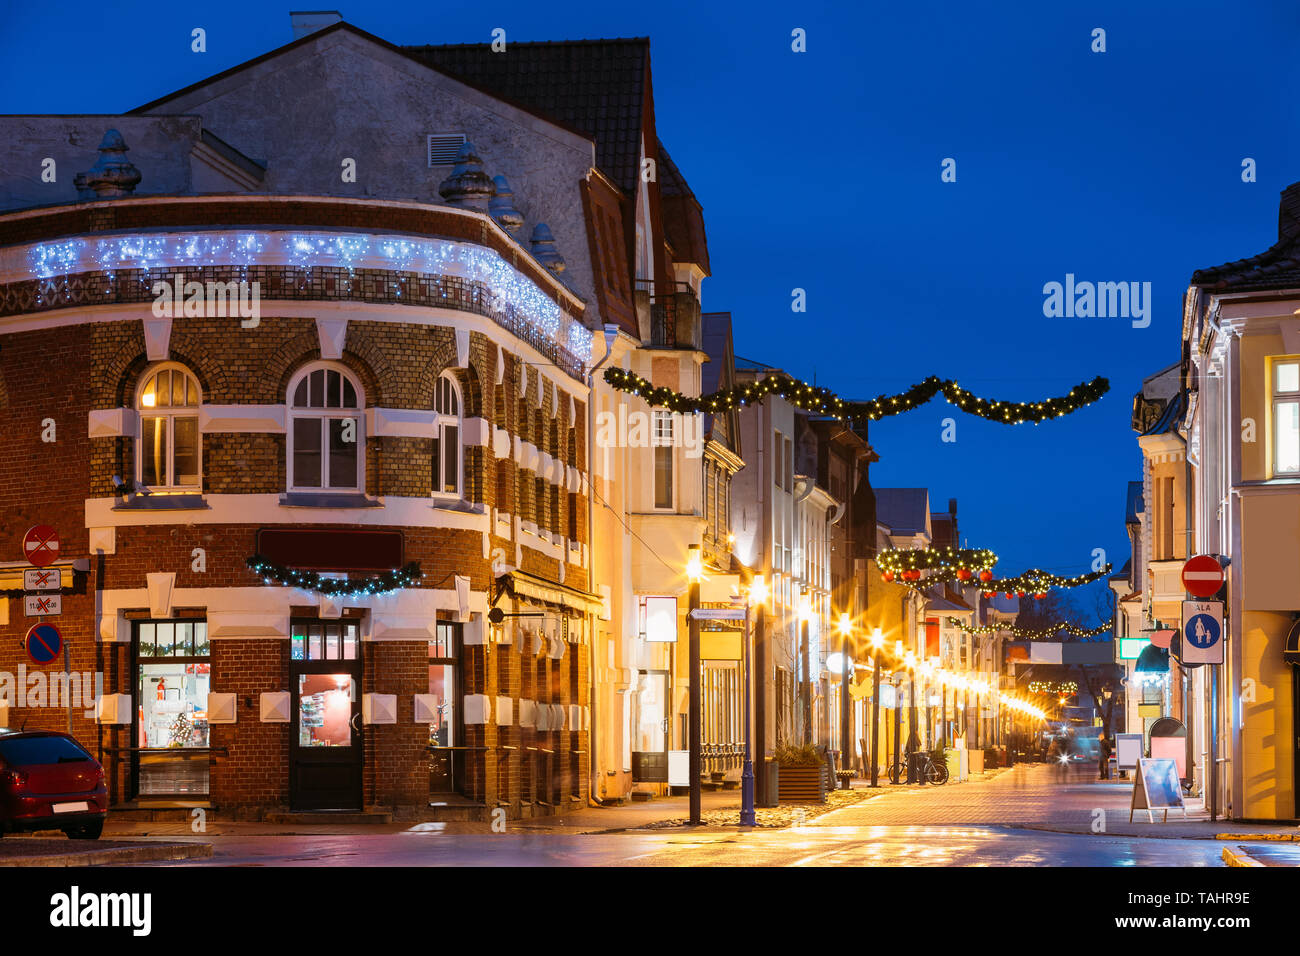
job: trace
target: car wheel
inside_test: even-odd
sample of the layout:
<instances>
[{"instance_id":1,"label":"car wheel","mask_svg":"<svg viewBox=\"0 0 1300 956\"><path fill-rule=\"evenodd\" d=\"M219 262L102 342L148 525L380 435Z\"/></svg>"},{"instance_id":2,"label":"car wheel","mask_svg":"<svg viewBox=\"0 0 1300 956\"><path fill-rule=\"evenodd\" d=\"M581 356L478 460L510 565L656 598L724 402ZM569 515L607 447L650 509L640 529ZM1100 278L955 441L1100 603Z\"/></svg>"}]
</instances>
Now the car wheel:
<instances>
[{"instance_id":1,"label":"car wheel","mask_svg":"<svg viewBox=\"0 0 1300 956\"><path fill-rule=\"evenodd\" d=\"M103 830L104 823L103 820L66 828L64 831L70 839L76 839L95 840L100 838Z\"/></svg>"}]
</instances>

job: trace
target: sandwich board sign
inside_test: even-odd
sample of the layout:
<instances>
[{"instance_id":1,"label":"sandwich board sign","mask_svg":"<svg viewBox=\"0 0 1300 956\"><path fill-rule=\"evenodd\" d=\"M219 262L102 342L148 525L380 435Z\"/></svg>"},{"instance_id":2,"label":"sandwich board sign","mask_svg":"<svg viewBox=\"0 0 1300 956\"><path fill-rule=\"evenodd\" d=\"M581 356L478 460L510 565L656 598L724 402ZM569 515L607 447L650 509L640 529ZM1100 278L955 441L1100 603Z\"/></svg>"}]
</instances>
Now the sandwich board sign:
<instances>
[{"instance_id":1,"label":"sandwich board sign","mask_svg":"<svg viewBox=\"0 0 1300 956\"><path fill-rule=\"evenodd\" d=\"M1165 812L1163 822L1167 822L1169 809L1180 809L1186 819L1186 812L1176 762L1172 759L1161 759L1141 758L1138 762L1138 771L1135 775L1130 812L1130 824L1135 810L1147 810L1150 822L1154 822L1153 809L1161 809Z\"/></svg>"}]
</instances>

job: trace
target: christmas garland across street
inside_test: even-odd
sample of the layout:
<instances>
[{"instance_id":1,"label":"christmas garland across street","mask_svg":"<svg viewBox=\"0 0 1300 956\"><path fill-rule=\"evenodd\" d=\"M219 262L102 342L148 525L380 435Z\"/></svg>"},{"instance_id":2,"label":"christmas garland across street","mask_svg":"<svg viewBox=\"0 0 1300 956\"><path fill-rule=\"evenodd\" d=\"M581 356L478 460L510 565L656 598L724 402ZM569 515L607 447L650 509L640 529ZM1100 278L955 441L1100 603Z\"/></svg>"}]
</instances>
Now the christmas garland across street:
<instances>
[{"instance_id":1,"label":"christmas garland across street","mask_svg":"<svg viewBox=\"0 0 1300 956\"><path fill-rule=\"evenodd\" d=\"M1112 626L1109 622L1090 629L1085 629L1071 623L1063 622L1043 628L1026 628L1010 623L993 624L977 626L968 624L956 618L948 618L948 623L967 633L980 635L993 633L1008 632L1021 639L1034 640L1049 636L1054 636L1063 630L1075 636L1086 638L1098 636L1111 631Z\"/></svg>"},{"instance_id":2,"label":"christmas garland across street","mask_svg":"<svg viewBox=\"0 0 1300 956\"><path fill-rule=\"evenodd\" d=\"M1066 395L1035 402L996 401L979 397L957 385L955 381L931 376L896 395L882 395L867 401L844 400L827 388L814 386L785 375L773 375L697 397L687 396L671 388L654 386L651 382L626 369L610 368L603 375L610 387L642 397L649 405L680 413L711 413L733 410L774 394L806 411L847 421L875 420L912 410L941 393L948 402L971 414L1004 424L1036 423L1066 415L1099 400L1109 389L1109 380L1100 376L1076 386Z\"/></svg>"},{"instance_id":3,"label":"christmas garland across street","mask_svg":"<svg viewBox=\"0 0 1300 956\"><path fill-rule=\"evenodd\" d=\"M998 560L995 553L987 549L961 549L944 546L936 548L902 549L888 549L880 552L876 559L884 581L892 582L899 578L899 583L909 586L923 586L955 579L968 582L977 572L984 581L992 578L990 569ZM922 572L931 572L923 577Z\"/></svg>"},{"instance_id":4,"label":"christmas garland across street","mask_svg":"<svg viewBox=\"0 0 1300 956\"><path fill-rule=\"evenodd\" d=\"M1016 576L1003 579L988 579L981 585L985 597L990 597L1000 591L1008 596L1015 595L1021 597L1031 594L1039 598L1043 597L1049 588L1070 588L1082 586L1105 577L1111 573L1112 565L1108 562L1103 568L1097 571L1071 577L1064 577L1035 568Z\"/></svg>"}]
</instances>

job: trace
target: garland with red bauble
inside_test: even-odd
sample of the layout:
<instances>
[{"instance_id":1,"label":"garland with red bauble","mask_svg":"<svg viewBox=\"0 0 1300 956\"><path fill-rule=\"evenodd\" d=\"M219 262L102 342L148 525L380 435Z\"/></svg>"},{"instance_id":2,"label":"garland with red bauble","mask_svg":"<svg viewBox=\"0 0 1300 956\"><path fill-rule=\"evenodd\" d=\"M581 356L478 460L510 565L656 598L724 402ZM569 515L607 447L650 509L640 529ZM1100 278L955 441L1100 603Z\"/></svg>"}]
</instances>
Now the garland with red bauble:
<instances>
[{"instance_id":1,"label":"garland with red bauble","mask_svg":"<svg viewBox=\"0 0 1300 956\"><path fill-rule=\"evenodd\" d=\"M977 573L982 581L992 579L991 567L998 561L996 554L988 549L965 549L943 546L932 548L906 549L887 549L879 553L876 560L882 572L881 577L887 583L896 582L909 587L922 587L954 580L969 582Z\"/></svg>"}]
</instances>

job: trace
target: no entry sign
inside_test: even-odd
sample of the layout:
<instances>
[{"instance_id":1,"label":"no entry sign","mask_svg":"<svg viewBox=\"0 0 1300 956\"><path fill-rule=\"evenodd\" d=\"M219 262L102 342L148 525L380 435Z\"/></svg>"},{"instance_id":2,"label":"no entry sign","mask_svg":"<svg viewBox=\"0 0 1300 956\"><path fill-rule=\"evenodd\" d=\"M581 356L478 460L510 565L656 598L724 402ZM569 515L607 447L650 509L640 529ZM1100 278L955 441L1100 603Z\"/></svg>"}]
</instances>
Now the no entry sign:
<instances>
[{"instance_id":1,"label":"no entry sign","mask_svg":"<svg viewBox=\"0 0 1300 956\"><path fill-rule=\"evenodd\" d=\"M59 558L60 546L57 530L47 525L38 525L29 529L23 537L23 554L26 561L36 567L45 567L55 562Z\"/></svg>"},{"instance_id":2,"label":"no entry sign","mask_svg":"<svg viewBox=\"0 0 1300 956\"><path fill-rule=\"evenodd\" d=\"M57 658L62 648L62 634L55 625L47 623L40 623L33 626L28 630L24 639L24 646L30 658L39 665L47 665Z\"/></svg>"},{"instance_id":3,"label":"no entry sign","mask_svg":"<svg viewBox=\"0 0 1300 956\"><path fill-rule=\"evenodd\" d=\"M1211 597L1219 592L1223 585L1225 579L1223 570L1216 558L1208 555L1199 555L1190 559L1184 564L1181 576L1183 585L1188 593L1198 597Z\"/></svg>"}]
</instances>

